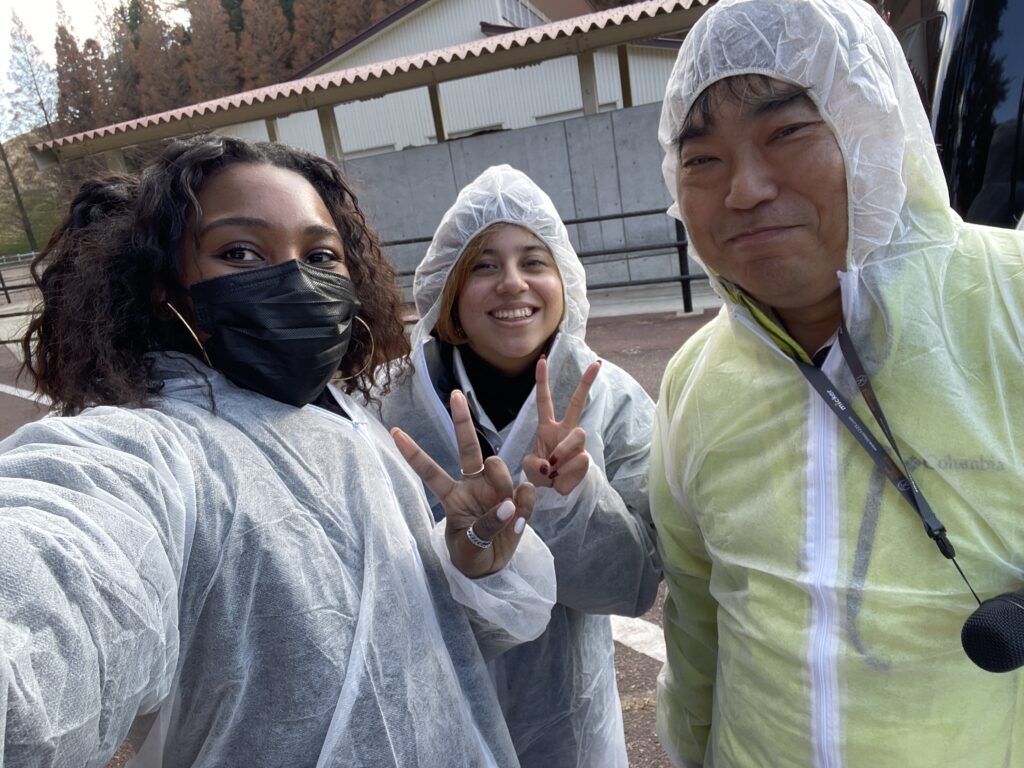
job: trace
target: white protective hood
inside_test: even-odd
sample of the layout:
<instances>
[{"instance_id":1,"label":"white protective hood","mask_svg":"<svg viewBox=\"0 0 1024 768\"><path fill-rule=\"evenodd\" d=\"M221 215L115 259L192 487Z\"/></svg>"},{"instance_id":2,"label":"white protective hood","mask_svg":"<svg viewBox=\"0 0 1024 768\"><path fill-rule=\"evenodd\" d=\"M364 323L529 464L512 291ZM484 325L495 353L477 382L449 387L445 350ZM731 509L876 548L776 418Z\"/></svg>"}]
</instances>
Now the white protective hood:
<instances>
[{"instance_id":1,"label":"white protective hood","mask_svg":"<svg viewBox=\"0 0 1024 768\"><path fill-rule=\"evenodd\" d=\"M844 313L851 328L864 315L866 299L854 284L861 269L872 264L871 283L882 284L900 267L900 255L939 244L952 245L961 221L948 205L948 192L927 119L901 47L874 10L861 0L724 0L711 8L691 31L669 78L659 129L659 139L665 151L663 174L674 201L668 213L681 220L677 198L678 154L672 142L696 97L714 82L736 75L757 73L810 88L809 95L836 136L845 161L849 207L848 274L844 281ZM712 285L726 298L713 274ZM700 261L700 255L691 248L690 254ZM809 51L807 40L818 41Z\"/></svg>"},{"instance_id":2,"label":"white protective hood","mask_svg":"<svg viewBox=\"0 0 1024 768\"><path fill-rule=\"evenodd\" d=\"M586 297L586 278L584 269L569 239L568 233L550 197L525 174L506 164L489 168L461 190L454 204L444 215L427 253L415 271L414 290L416 307L421 319L411 333L414 347L430 334L438 318L440 299L449 274L469 243L481 230L495 223L506 222L529 229L548 246L554 258L563 283L565 310L559 331L583 339L590 305Z\"/></svg>"}]
</instances>

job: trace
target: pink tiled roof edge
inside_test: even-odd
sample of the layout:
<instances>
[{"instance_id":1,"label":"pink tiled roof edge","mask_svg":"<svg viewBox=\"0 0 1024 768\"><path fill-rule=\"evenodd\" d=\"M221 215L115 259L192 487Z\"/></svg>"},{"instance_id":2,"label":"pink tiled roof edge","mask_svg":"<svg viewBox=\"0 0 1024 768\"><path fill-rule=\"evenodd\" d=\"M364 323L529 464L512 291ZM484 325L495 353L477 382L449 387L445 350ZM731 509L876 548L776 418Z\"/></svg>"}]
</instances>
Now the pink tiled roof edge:
<instances>
[{"instance_id":1,"label":"pink tiled roof edge","mask_svg":"<svg viewBox=\"0 0 1024 768\"><path fill-rule=\"evenodd\" d=\"M650 0L492 37L386 61L308 77L243 92L43 142L33 147L37 152L114 134L130 132L150 126L186 120L193 117L302 94L430 67L440 62L463 60L563 37L567 37L688 8L695 4L704 4L708 0Z\"/></svg>"}]
</instances>

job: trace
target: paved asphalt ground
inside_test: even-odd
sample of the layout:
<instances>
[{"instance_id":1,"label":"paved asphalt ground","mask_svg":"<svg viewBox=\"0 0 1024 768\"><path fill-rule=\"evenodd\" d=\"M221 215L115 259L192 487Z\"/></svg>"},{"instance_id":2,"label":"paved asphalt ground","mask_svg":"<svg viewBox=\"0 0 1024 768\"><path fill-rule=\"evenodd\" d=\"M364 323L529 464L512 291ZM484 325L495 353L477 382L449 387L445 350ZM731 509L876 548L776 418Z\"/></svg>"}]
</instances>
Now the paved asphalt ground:
<instances>
[{"instance_id":1,"label":"paved asphalt ground","mask_svg":"<svg viewBox=\"0 0 1024 768\"><path fill-rule=\"evenodd\" d=\"M695 313L682 314L678 287L591 294L592 310L586 340L600 356L623 367L656 399L661 376L667 362L684 341L713 316L716 301L706 291L695 288ZM662 663L649 655L616 641L616 669L623 711L630 765L634 768L671 768L658 743L655 734L655 679ZM22 424L46 414L46 407L22 396L32 385L25 377L16 379L20 361L13 344L0 345L0 439ZM31 306L32 296L23 293L14 296L15 303L6 307L0 294L0 341L18 337L24 319L3 317L7 313L23 311ZM660 629L664 585L656 605L643 619ZM120 768L130 755L130 751L122 749L107 768Z\"/></svg>"}]
</instances>

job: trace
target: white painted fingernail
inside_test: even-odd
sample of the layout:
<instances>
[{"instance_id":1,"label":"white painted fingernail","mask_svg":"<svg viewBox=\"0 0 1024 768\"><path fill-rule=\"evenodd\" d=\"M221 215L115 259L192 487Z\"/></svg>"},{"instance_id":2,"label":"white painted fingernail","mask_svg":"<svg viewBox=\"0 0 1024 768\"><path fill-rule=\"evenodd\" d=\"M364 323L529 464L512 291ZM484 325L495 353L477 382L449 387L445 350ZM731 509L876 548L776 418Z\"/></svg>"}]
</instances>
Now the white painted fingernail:
<instances>
[{"instance_id":1,"label":"white painted fingernail","mask_svg":"<svg viewBox=\"0 0 1024 768\"><path fill-rule=\"evenodd\" d=\"M517 534L521 534L525 528L526 524L526 520L521 517L514 522L514 532Z\"/></svg>"},{"instance_id":2,"label":"white painted fingernail","mask_svg":"<svg viewBox=\"0 0 1024 768\"><path fill-rule=\"evenodd\" d=\"M497 510L497 515L498 519L504 522L511 518L515 511L515 505L511 500L505 499L499 506Z\"/></svg>"}]
</instances>

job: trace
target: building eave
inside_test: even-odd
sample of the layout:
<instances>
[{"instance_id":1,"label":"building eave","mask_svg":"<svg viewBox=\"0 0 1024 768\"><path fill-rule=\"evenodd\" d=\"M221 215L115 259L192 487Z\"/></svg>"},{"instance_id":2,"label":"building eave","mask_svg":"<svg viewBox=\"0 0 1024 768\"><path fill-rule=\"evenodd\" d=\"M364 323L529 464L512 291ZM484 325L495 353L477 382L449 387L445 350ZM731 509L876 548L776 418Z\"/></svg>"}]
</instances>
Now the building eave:
<instances>
[{"instance_id":1,"label":"building eave","mask_svg":"<svg viewBox=\"0 0 1024 768\"><path fill-rule=\"evenodd\" d=\"M282 117L292 113L332 105L381 97L387 94L516 67L688 30L714 0L650 0L643 2L401 58L317 75L245 92L67 136L35 145L30 149L39 167L194 132L212 130L252 121Z\"/></svg>"}]
</instances>

